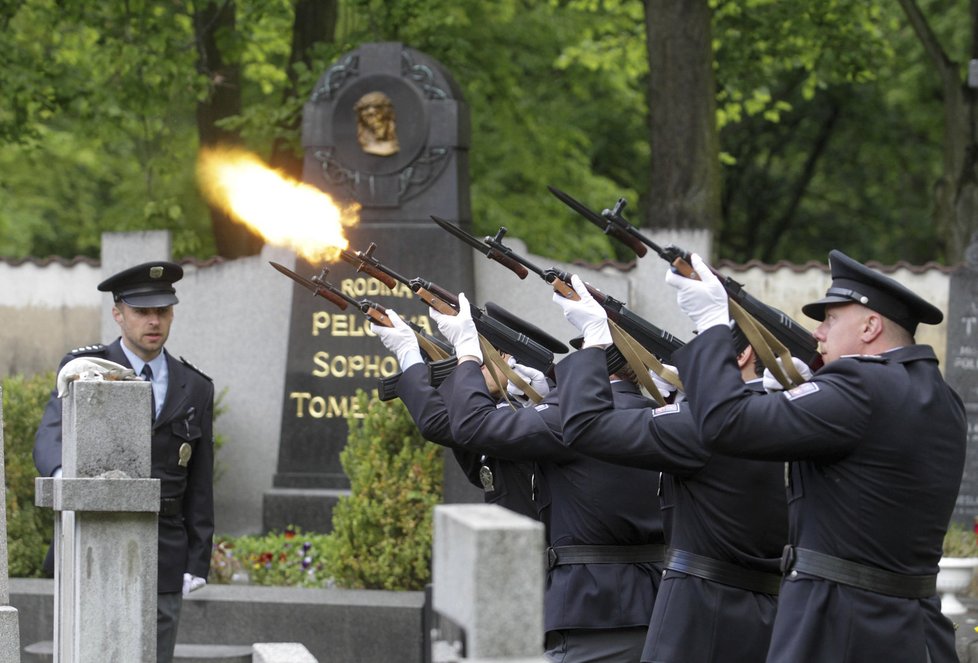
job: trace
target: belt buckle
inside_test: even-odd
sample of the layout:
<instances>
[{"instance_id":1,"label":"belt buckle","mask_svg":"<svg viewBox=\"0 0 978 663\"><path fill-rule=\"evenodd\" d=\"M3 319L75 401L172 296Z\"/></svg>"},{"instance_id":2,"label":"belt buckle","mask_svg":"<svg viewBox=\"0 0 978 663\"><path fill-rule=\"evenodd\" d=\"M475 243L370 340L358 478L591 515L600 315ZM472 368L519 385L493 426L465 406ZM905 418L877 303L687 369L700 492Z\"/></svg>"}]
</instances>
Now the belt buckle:
<instances>
[{"instance_id":1,"label":"belt buckle","mask_svg":"<svg viewBox=\"0 0 978 663\"><path fill-rule=\"evenodd\" d=\"M558 557L556 552L552 546L547 548L547 566L548 570L553 568L557 565Z\"/></svg>"},{"instance_id":2,"label":"belt buckle","mask_svg":"<svg viewBox=\"0 0 978 663\"><path fill-rule=\"evenodd\" d=\"M795 562L795 547L790 544L784 546L781 558L780 567L782 574L787 574L793 569Z\"/></svg>"}]
</instances>

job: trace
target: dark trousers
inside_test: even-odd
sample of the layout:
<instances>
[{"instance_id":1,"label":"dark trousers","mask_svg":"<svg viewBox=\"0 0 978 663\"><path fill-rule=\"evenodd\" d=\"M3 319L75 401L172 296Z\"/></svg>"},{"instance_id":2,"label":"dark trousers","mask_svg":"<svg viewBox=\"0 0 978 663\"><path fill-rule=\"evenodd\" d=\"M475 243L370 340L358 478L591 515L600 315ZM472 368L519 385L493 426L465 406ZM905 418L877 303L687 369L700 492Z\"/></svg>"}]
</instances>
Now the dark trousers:
<instances>
[{"instance_id":1,"label":"dark trousers","mask_svg":"<svg viewBox=\"0 0 978 663\"><path fill-rule=\"evenodd\" d=\"M157 663L170 663L173 658L182 603L182 592L158 593L157 628Z\"/></svg>"},{"instance_id":2,"label":"dark trousers","mask_svg":"<svg viewBox=\"0 0 978 663\"><path fill-rule=\"evenodd\" d=\"M630 627L607 629L572 629L551 631L546 634L546 649L545 654L548 660L557 663L576 663L580 662L601 663L639 663L644 646L648 627Z\"/></svg>"}]
</instances>

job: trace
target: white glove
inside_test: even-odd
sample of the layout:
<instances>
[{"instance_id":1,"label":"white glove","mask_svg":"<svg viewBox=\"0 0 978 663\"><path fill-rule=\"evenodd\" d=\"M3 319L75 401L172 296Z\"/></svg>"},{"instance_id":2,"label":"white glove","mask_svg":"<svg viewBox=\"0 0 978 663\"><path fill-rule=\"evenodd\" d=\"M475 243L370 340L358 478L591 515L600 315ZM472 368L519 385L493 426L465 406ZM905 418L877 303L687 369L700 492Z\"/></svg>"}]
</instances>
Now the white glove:
<instances>
[{"instance_id":1,"label":"white glove","mask_svg":"<svg viewBox=\"0 0 978 663\"><path fill-rule=\"evenodd\" d=\"M183 581L182 594L184 598L188 597L190 593L206 585L206 580L203 578L195 576L189 573L183 573Z\"/></svg>"},{"instance_id":2,"label":"white glove","mask_svg":"<svg viewBox=\"0 0 978 663\"><path fill-rule=\"evenodd\" d=\"M415 332L404 322L394 310L388 308L385 312L393 324L393 327L386 327L371 322L371 331L378 336L386 348L395 355L402 371L413 365L423 361Z\"/></svg>"},{"instance_id":3,"label":"white glove","mask_svg":"<svg viewBox=\"0 0 978 663\"><path fill-rule=\"evenodd\" d=\"M666 283L677 289L677 302L679 306L693 322L697 331L702 332L714 326L729 324L728 298L722 284L703 261L698 254L692 253L691 258L691 265L698 276L699 280L685 277L670 268L666 275Z\"/></svg>"},{"instance_id":4,"label":"white glove","mask_svg":"<svg viewBox=\"0 0 978 663\"><path fill-rule=\"evenodd\" d=\"M578 301L567 299L555 291L552 298L562 309L565 317L583 336L583 342L582 347L607 346L613 344L606 311L594 299L578 276L574 274L571 278L571 284L581 299Z\"/></svg>"},{"instance_id":5,"label":"white glove","mask_svg":"<svg viewBox=\"0 0 978 663\"><path fill-rule=\"evenodd\" d=\"M442 335L454 346L456 355L460 359L465 356L473 356L481 363L483 359L478 334L471 316L470 304L463 292L458 295L460 313L454 316L440 313L433 308L429 308L429 314L435 321Z\"/></svg>"},{"instance_id":6,"label":"white glove","mask_svg":"<svg viewBox=\"0 0 978 663\"><path fill-rule=\"evenodd\" d=\"M112 380L135 379L136 375L133 369L100 357L76 357L65 364L60 370L57 377L57 397L61 398L65 395L69 383L79 379L84 381L99 380Z\"/></svg>"},{"instance_id":7,"label":"white glove","mask_svg":"<svg viewBox=\"0 0 978 663\"><path fill-rule=\"evenodd\" d=\"M768 368L764 368L762 383L765 390L769 393L783 390L784 386L776 379ZM796 369L805 381L809 380L813 374L811 370L803 361L796 357L792 357L792 362ZM779 356L776 361L783 371L784 367L781 359Z\"/></svg>"},{"instance_id":8,"label":"white glove","mask_svg":"<svg viewBox=\"0 0 978 663\"><path fill-rule=\"evenodd\" d=\"M517 363L514 358L509 357L507 361L514 372L527 383L535 391L541 396L548 394L550 390L549 384L544 373L534 368ZM507 386L507 392L511 395L517 397L524 397L525 393L510 381Z\"/></svg>"},{"instance_id":9,"label":"white glove","mask_svg":"<svg viewBox=\"0 0 978 663\"><path fill-rule=\"evenodd\" d=\"M677 391L675 386L658 375L654 371L649 371L650 376L654 384L662 396L667 399L672 393ZM663 367L667 370L678 376L678 371L674 366L667 364L663 364Z\"/></svg>"}]
</instances>

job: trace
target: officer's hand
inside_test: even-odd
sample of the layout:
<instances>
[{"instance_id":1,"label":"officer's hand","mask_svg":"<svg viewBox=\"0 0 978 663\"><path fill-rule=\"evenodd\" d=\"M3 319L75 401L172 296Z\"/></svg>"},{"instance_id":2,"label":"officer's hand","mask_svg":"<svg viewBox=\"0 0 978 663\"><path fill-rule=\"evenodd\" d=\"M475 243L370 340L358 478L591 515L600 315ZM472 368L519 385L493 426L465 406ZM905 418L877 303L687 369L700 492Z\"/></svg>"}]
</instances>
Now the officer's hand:
<instances>
[{"instance_id":1,"label":"officer's hand","mask_svg":"<svg viewBox=\"0 0 978 663\"><path fill-rule=\"evenodd\" d=\"M661 377L653 371L648 371L651 377L653 382L663 398L668 399L671 394L677 391L677 388L671 383ZM678 379L678 371L674 366L667 364L663 364L663 368L675 375ZM684 394L680 391L677 395L677 399Z\"/></svg>"},{"instance_id":2,"label":"officer's hand","mask_svg":"<svg viewBox=\"0 0 978 663\"><path fill-rule=\"evenodd\" d=\"M528 384L535 392L541 396L548 394L550 390L549 384L544 373L534 368L517 363L514 358L509 357L507 361L514 372ZM507 383L507 392L511 395L517 397L525 396L524 392L511 382Z\"/></svg>"},{"instance_id":3,"label":"officer's hand","mask_svg":"<svg viewBox=\"0 0 978 663\"><path fill-rule=\"evenodd\" d=\"M784 386L776 379L770 369L764 368L762 383L765 390L769 393L783 390ZM811 370L803 361L796 357L792 357L792 362L796 369L805 381L809 380L813 374ZM776 359L778 366L784 368L781 358Z\"/></svg>"},{"instance_id":4,"label":"officer's hand","mask_svg":"<svg viewBox=\"0 0 978 663\"><path fill-rule=\"evenodd\" d=\"M415 332L404 322L394 310L388 308L385 312L395 326L387 327L372 323L370 327L372 332L378 336L388 350L394 353L402 371L413 365L423 361Z\"/></svg>"},{"instance_id":5,"label":"officer's hand","mask_svg":"<svg viewBox=\"0 0 978 663\"><path fill-rule=\"evenodd\" d=\"M184 598L188 597L190 593L206 585L206 580L203 578L195 576L189 573L184 573L183 578L183 583L182 594Z\"/></svg>"},{"instance_id":6,"label":"officer's hand","mask_svg":"<svg viewBox=\"0 0 978 663\"><path fill-rule=\"evenodd\" d=\"M565 298L555 291L552 298L561 308L566 318L583 336L583 342L582 347L606 347L612 344L611 332L608 323L607 313L601 305L597 303L578 276L574 274L571 278L571 284L581 300L577 301Z\"/></svg>"},{"instance_id":7,"label":"officer's hand","mask_svg":"<svg viewBox=\"0 0 978 663\"><path fill-rule=\"evenodd\" d=\"M691 258L691 265L698 276L699 280L688 278L671 269L666 273L666 282L677 290L677 302L679 306L693 322L698 333L715 326L729 324L728 298L723 286L698 254L692 253Z\"/></svg>"},{"instance_id":8,"label":"officer's hand","mask_svg":"<svg viewBox=\"0 0 978 663\"><path fill-rule=\"evenodd\" d=\"M459 293L459 313L453 316L441 313L432 308L429 309L430 316L434 319L441 333L455 348L456 357L460 360L467 356L472 357L481 363L483 359L477 331L471 316L470 305L464 293Z\"/></svg>"}]
</instances>

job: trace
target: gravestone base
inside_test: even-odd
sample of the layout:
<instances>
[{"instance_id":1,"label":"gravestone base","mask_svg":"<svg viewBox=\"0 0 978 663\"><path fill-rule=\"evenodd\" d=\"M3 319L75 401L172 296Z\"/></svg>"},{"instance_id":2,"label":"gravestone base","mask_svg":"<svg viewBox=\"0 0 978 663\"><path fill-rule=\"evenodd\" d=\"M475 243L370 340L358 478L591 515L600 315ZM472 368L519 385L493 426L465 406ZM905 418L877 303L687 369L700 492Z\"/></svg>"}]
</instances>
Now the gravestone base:
<instances>
[{"instance_id":1,"label":"gravestone base","mask_svg":"<svg viewBox=\"0 0 978 663\"><path fill-rule=\"evenodd\" d=\"M296 526L307 532L328 533L332 531L332 512L340 497L349 495L351 491L339 489L273 488L263 493L263 510L262 514L263 532L283 531L290 526Z\"/></svg>"},{"instance_id":2,"label":"gravestone base","mask_svg":"<svg viewBox=\"0 0 978 663\"><path fill-rule=\"evenodd\" d=\"M0 663L20 663L20 654L18 614L17 609L10 606L0 606Z\"/></svg>"}]
</instances>

